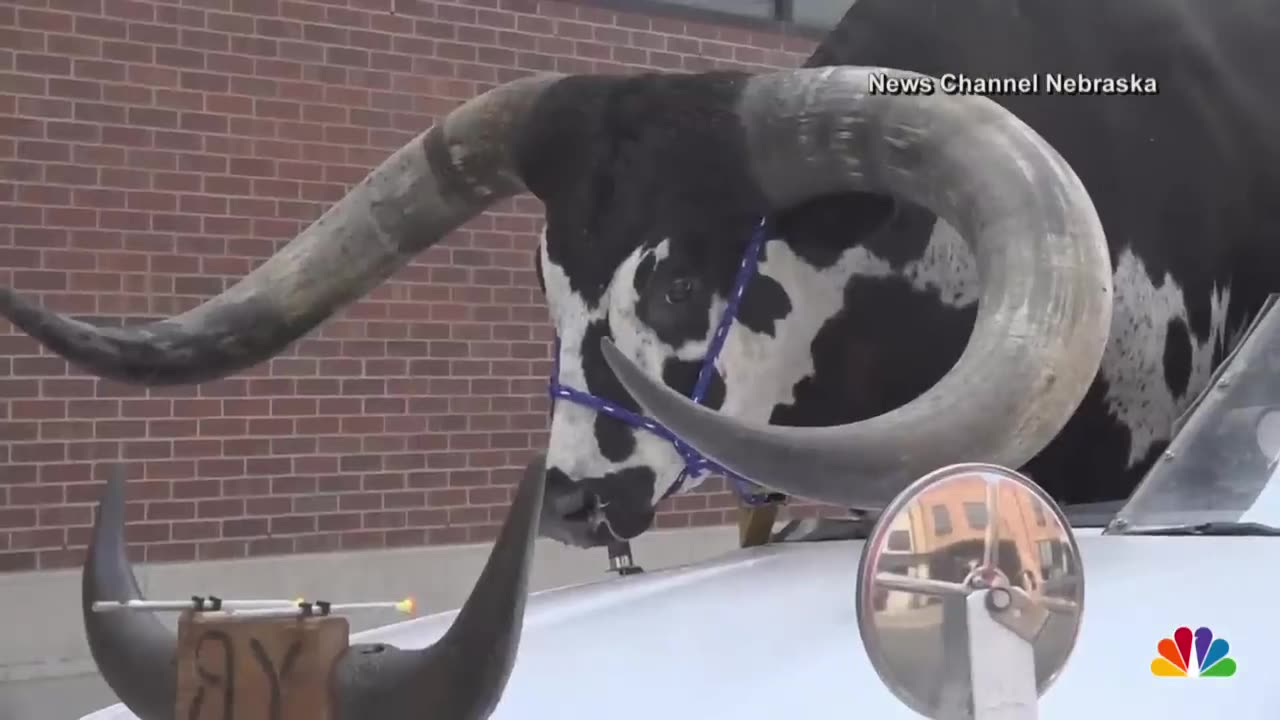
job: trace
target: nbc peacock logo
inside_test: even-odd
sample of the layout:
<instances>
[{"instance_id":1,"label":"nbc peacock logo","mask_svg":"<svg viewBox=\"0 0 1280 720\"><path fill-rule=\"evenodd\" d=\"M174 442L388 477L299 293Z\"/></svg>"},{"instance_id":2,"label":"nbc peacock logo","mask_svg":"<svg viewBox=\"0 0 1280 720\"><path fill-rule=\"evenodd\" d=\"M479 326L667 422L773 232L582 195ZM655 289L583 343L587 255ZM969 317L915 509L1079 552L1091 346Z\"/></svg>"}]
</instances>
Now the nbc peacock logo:
<instances>
[{"instance_id":1,"label":"nbc peacock logo","mask_svg":"<svg viewBox=\"0 0 1280 720\"><path fill-rule=\"evenodd\" d=\"M1157 646L1158 656L1152 660L1150 667L1153 675L1160 677L1231 677L1237 672L1236 660L1228 656L1230 645L1224 638L1215 638L1212 629L1203 626L1193 632L1187 627L1178 627L1171 638L1167 637L1160 640ZM1194 641L1195 657L1191 653Z\"/></svg>"}]
</instances>

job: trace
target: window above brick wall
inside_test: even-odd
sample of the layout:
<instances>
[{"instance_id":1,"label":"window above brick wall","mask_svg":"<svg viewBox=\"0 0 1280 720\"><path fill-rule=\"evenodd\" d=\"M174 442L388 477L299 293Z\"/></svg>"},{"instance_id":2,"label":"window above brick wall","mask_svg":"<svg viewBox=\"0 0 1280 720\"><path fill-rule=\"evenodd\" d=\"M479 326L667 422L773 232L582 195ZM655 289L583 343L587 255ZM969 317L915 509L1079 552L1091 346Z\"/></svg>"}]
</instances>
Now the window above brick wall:
<instances>
[{"instance_id":1,"label":"window above brick wall","mask_svg":"<svg viewBox=\"0 0 1280 720\"><path fill-rule=\"evenodd\" d=\"M832 28L838 23L853 4L853 0L789 0L792 6L791 13L788 19L798 25L828 30Z\"/></svg>"},{"instance_id":2,"label":"window above brick wall","mask_svg":"<svg viewBox=\"0 0 1280 720\"><path fill-rule=\"evenodd\" d=\"M717 23L730 23L767 28L774 31L791 31L819 38L836 25L853 4L853 0L576 0L581 3L655 15L670 15Z\"/></svg>"}]
</instances>

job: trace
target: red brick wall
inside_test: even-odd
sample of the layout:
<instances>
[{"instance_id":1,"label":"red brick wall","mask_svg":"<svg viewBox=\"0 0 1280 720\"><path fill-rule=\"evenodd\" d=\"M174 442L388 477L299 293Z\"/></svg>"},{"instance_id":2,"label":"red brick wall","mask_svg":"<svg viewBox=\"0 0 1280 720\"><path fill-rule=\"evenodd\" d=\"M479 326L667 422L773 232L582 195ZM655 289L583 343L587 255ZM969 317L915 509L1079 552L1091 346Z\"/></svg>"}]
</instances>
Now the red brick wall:
<instances>
[{"instance_id":1,"label":"red brick wall","mask_svg":"<svg viewBox=\"0 0 1280 720\"><path fill-rule=\"evenodd\" d=\"M295 235L389 152L464 100L492 86L538 69L572 72L799 66L813 46L812 39L611 11L581 3L526 0L182 0L8 0L0 6L0 282L59 310L118 324L177 313L224 289ZM117 461L128 467L132 542L137 560L168 561L474 541L493 537L518 469L545 440L549 330L530 262L542 206L528 197L502 204L431 250L393 280L267 365L206 385L146 391L83 375L0 321L0 572L78 565L105 470ZM733 499L721 491L674 499L659 516L662 528L730 522Z\"/></svg>"}]
</instances>

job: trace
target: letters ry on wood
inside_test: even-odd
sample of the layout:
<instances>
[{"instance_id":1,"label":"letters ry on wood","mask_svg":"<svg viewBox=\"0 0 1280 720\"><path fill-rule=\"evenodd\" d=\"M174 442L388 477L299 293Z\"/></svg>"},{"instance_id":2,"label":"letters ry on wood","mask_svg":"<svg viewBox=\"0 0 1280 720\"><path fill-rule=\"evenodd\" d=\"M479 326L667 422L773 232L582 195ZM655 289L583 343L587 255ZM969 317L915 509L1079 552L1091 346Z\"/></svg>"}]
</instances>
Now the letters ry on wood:
<instances>
[{"instance_id":1,"label":"letters ry on wood","mask_svg":"<svg viewBox=\"0 0 1280 720\"><path fill-rule=\"evenodd\" d=\"M330 720L333 716L329 692L329 677L335 661L348 648L349 628L346 618L335 616L303 618L250 618L212 617L188 611L180 618L177 659L178 681L175 720Z\"/></svg>"}]
</instances>

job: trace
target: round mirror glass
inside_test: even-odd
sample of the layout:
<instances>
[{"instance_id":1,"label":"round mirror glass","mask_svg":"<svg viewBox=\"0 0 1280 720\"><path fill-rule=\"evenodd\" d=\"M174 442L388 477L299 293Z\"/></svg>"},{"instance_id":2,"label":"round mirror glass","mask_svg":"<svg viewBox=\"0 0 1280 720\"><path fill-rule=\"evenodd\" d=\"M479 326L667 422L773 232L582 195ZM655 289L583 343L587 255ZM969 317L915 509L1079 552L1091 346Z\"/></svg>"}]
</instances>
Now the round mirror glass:
<instances>
[{"instance_id":1,"label":"round mirror glass","mask_svg":"<svg viewBox=\"0 0 1280 720\"><path fill-rule=\"evenodd\" d=\"M946 467L925 476L903 491L881 514L864 547L857 582L857 614L863 643L880 677L903 702L926 717L949 720L974 717L967 604L969 594L997 588L1002 600L1014 598L1013 608L999 611L1000 623L1030 644L1035 668L1014 668L1021 673L1033 669L1036 691L1042 694L1062 670L1076 642L1083 605L1084 584L1078 548L1062 511L1040 488L1014 471L992 465L970 464Z\"/></svg>"}]
</instances>

